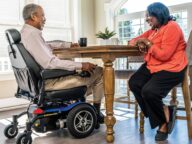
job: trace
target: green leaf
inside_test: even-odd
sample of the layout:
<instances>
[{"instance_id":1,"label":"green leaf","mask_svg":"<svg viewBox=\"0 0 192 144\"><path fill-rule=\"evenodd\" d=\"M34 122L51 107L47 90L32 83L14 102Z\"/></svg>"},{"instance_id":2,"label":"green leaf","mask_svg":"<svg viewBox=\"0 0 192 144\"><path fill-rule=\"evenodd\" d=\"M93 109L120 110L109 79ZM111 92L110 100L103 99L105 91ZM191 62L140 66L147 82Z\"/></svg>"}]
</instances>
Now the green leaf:
<instances>
[{"instance_id":1,"label":"green leaf","mask_svg":"<svg viewBox=\"0 0 192 144\"><path fill-rule=\"evenodd\" d=\"M113 31L110 32L108 29L108 27L106 27L104 32L99 31L96 35L97 38L106 39L108 39L115 35L116 33Z\"/></svg>"}]
</instances>

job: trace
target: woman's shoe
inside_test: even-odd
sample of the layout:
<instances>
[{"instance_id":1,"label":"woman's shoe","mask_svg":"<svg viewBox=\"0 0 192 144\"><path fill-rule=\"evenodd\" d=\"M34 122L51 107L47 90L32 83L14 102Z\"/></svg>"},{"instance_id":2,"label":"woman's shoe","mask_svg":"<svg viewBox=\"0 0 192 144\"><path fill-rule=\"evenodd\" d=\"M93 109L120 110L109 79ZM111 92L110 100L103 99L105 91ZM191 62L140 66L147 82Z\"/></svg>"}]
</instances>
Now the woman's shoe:
<instances>
[{"instance_id":1,"label":"woman's shoe","mask_svg":"<svg viewBox=\"0 0 192 144\"><path fill-rule=\"evenodd\" d=\"M155 141L165 141L168 137L168 133L166 132L162 132L158 130L155 136Z\"/></svg>"},{"instance_id":2,"label":"woman's shoe","mask_svg":"<svg viewBox=\"0 0 192 144\"><path fill-rule=\"evenodd\" d=\"M177 110L175 105L170 105L172 106L168 106L169 110L169 114L170 118L169 116L169 121L167 125L169 135L171 133L174 127L175 122L176 118L176 110Z\"/></svg>"}]
</instances>

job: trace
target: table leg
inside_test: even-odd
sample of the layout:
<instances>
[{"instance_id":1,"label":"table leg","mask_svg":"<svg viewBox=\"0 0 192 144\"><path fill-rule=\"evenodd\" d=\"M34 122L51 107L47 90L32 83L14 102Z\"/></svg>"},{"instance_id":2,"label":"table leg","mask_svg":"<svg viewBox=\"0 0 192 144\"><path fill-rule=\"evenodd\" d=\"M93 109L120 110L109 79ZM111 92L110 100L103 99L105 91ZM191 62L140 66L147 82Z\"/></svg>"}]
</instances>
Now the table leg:
<instances>
[{"instance_id":1,"label":"table leg","mask_svg":"<svg viewBox=\"0 0 192 144\"><path fill-rule=\"evenodd\" d=\"M114 134L113 136L114 132L113 127L116 121L115 117L112 115L114 114L113 110L114 94L114 89L115 85L114 80L115 82L114 74L113 63L108 61L109 62L104 62L104 89L106 105L106 112L105 123L107 127L106 136L106 141L110 143L114 141Z\"/></svg>"}]
</instances>

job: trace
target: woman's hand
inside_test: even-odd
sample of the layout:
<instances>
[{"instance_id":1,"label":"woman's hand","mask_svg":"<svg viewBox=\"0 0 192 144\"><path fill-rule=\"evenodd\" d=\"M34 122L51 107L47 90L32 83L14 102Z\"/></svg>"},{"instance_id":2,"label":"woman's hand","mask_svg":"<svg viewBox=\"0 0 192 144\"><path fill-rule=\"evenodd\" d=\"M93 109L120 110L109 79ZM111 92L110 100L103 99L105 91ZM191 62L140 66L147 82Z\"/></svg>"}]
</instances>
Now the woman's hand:
<instances>
[{"instance_id":1,"label":"woman's hand","mask_svg":"<svg viewBox=\"0 0 192 144\"><path fill-rule=\"evenodd\" d=\"M139 50L144 53L147 53L149 48L152 46L152 42L145 38L141 38L137 40L135 44L135 45L139 47Z\"/></svg>"},{"instance_id":2,"label":"woman's hand","mask_svg":"<svg viewBox=\"0 0 192 144\"><path fill-rule=\"evenodd\" d=\"M136 41L136 45L138 45L139 43L143 43L148 47L146 48L150 48L152 46L152 42L149 40L145 38L141 38Z\"/></svg>"},{"instance_id":3,"label":"woman's hand","mask_svg":"<svg viewBox=\"0 0 192 144\"><path fill-rule=\"evenodd\" d=\"M137 44L137 48L138 47L140 52L145 53L149 52L148 51L148 49L146 45L142 42L141 42Z\"/></svg>"}]
</instances>

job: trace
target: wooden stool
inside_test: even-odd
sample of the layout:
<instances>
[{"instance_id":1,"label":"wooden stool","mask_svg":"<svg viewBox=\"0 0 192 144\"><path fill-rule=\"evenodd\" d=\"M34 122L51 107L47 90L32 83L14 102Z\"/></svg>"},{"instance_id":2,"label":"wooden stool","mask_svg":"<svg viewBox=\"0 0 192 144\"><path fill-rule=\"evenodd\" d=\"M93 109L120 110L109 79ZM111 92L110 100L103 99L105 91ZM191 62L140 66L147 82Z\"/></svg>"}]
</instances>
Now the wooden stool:
<instances>
[{"instance_id":1,"label":"wooden stool","mask_svg":"<svg viewBox=\"0 0 192 144\"><path fill-rule=\"evenodd\" d=\"M192 120L191 105L191 101L189 87L188 74L189 76L188 69L187 67L187 71L186 69L185 74L183 82L181 83L182 87L183 98L184 100L185 105L186 117L177 116L178 119L187 120L188 135L190 139L191 137L192 139ZM142 112L140 114L140 133L144 133L144 116ZM171 102L172 104L176 104L177 105L178 103L176 99L177 98L176 95L176 88L174 88L172 92L172 98Z\"/></svg>"}]
</instances>

